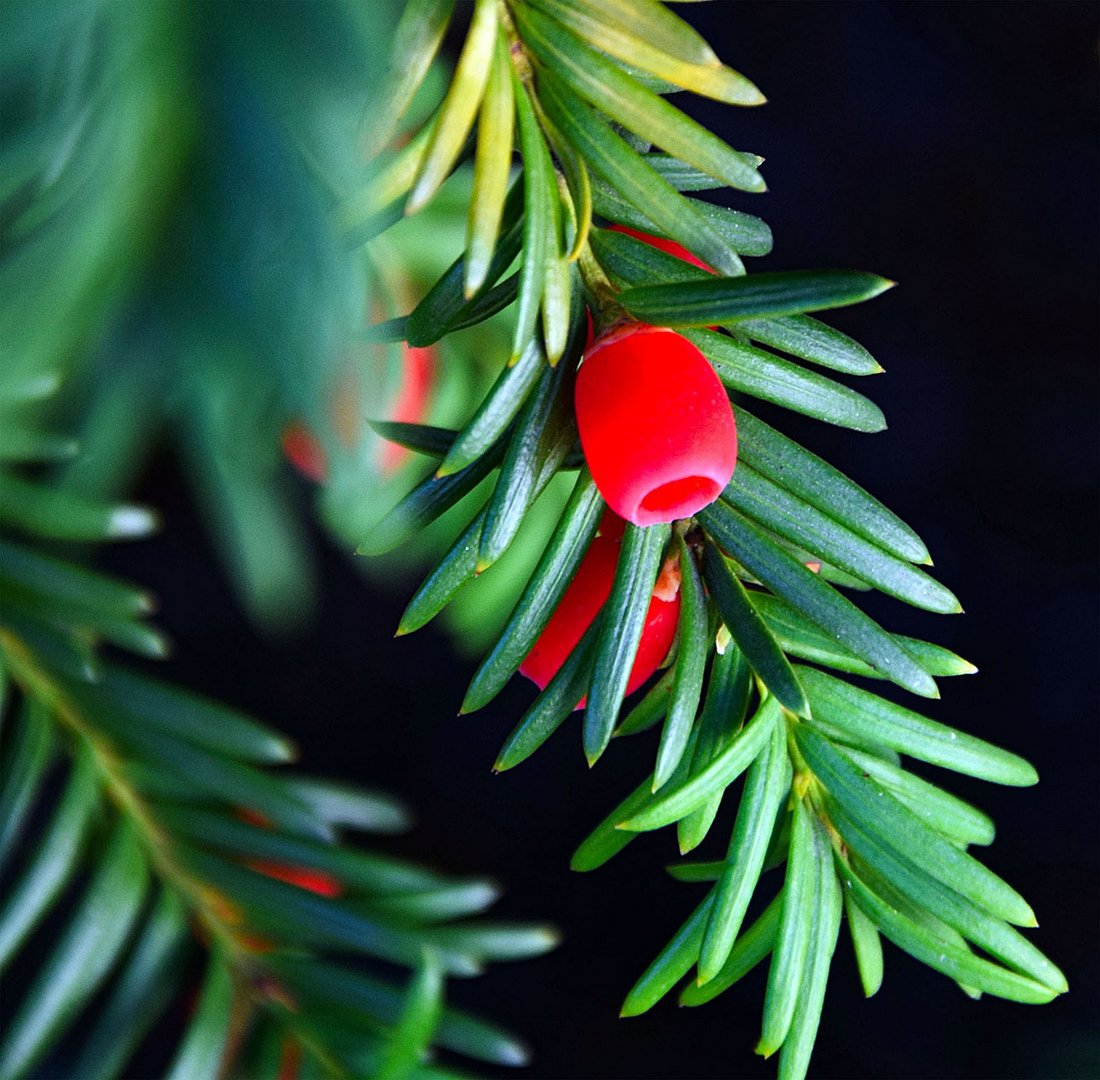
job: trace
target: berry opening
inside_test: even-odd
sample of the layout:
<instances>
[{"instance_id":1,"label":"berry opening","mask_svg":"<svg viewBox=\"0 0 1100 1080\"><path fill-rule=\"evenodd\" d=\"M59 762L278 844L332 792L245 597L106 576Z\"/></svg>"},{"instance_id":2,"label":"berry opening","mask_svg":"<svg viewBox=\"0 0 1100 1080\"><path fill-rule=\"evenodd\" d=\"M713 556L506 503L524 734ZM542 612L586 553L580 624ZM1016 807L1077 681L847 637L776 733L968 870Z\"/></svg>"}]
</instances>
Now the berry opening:
<instances>
[{"instance_id":1,"label":"berry opening","mask_svg":"<svg viewBox=\"0 0 1100 1080\"><path fill-rule=\"evenodd\" d=\"M650 518L649 521L639 520L639 524L662 522L677 518L686 517L715 500L722 490L722 486L708 476L689 476L665 483L650 491L642 500L638 508L638 519Z\"/></svg>"}]
</instances>

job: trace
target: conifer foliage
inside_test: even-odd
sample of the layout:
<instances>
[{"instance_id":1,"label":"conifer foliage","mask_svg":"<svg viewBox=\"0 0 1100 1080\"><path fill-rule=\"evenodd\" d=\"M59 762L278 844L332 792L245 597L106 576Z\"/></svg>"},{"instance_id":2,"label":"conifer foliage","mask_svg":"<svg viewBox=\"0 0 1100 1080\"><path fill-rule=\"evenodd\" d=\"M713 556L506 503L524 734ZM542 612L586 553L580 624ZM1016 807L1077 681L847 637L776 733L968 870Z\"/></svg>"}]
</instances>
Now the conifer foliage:
<instances>
[{"instance_id":1,"label":"conifer foliage","mask_svg":"<svg viewBox=\"0 0 1100 1080\"><path fill-rule=\"evenodd\" d=\"M446 977L478 975L489 961L539 954L554 944L549 928L469 919L494 903L498 889L486 880L449 876L365 848L346 832L390 833L407 827L406 809L389 797L281 769L297 756L289 740L245 715L100 657L101 645L153 658L164 655L165 639L146 621L153 601L147 592L50 552L56 545L135 538L154 528L156 518L144 508L93 501L33 475L40 464L76 448L41 423L38 399L57 385L42 378L0 388L0 424L5 434L0 476L0 513L6 526L0 550L0 701L4 720L4 758L0 778L0 859L5 883L0 915L0 970L7 971L0 1076L121 1077L153 1025L167 1025L179 1042L166 1074L175 1078L337 1075L403 1077L448 1075L424 1061L431 1047L498 1064L522 1064L527 1050L512 1035L442 1002ZM393 978L393 964L411 969L408 979Z\"/></svg>"},{"instance_id":2,"label":"conifer foliage","mask_svg":"<svg viewBox=\"0 0 1100 1080\"><path fill-rule=\"evenodd\" d=\"M609 498L576 420L596 406L573 398L594 324L596 362L603 333L630 333L630 323L670 329L706 358L734 401L738 460L728 483L683 514L632 515L623 532L611 589L499 752L496 769L514 769L563 726L582 701L581 742L590 765L617 739L658 728L653 771L576 850L574 870L594 871L643 832L673 828L683 856L704 841L724 800L738 806L725 860L676 863L673 876L709 885L706 895L627 995L623 1015L642 1014L680 985L680 1003L698 1006L723 992L757 964L769 963L758 1053L778 1056L781 1077L806 1075L837 942L845 923L867 996L881 985L884 937L958 983L966 993L1040 1004L1067 990L1063 975L1017 928L1037 925L1028 902L970 852L994 838L990 818L908 767L905 759L1005 785L1033 785L1038 776L1023 758L948 727L851 679L879 680L927 700L939 697L938 679L975 672L972 665L941 646L891 633L862 611L850 594L872 589L929 612L961 612L956 596L929 574L930 555L916 532L855 482L757 416L753 399L861 433L885 428L882 411L835 375L863 377L882 370L865 348L811 314L869 300L893 284L871 273L845 270L748 273L743 260L768 254L772 235L759 217L695 198L695 192L728 188L750 196L764 191L760 156L733 149L674 105L671 94L687 91L743 107L764 101L751 81L724 65L686 22L655 0L476 0L450 89L405 147L384 156L373 191L379 224L428 205L453 168L472 156L474 180L464 252L408 315L377 330L423 347L509 306L514 310L512 344L490 391L461 430L379 423L381 433L438 461L438 466L363 540L362 554L388 550L496 476L469 526L413 596L402 627L423 625L509 549L541 491L559 471L576 475L572 495L505 627L472 678L462 712L485 707L540 647L591 548ZM377 121L377 146L384 145L436 50L453 11L447 0L412 0L398 25L389 94ZM659 677L629 710L623 702L659 574L674 566L681 594L677 639ZM689 376L675 349L669 349L667 385ZM645 469L631 443L618 466ZM635 414L641 428L654 424L658 403ZM671 424L692 423L673 408Z\"/></svg>"},{"instance_id":3,"label":"conifer foliage","mask_svg":"<svg viewBox=\"0 0 1100 1080\"><path fill-rule=\"evenodd\" d=\"M167 640L149 621L154 599L144 589L89 568L93 545L141 540L159 526L154 512L123 497L145 455L166 442L186 460L242 596L262 613L287 604L287 577L306 578L287 538L293 530L278 443L280 424L318 398L316 428L325 440L330 366L313 372L309 362L328 356L343 298L363 299L368 277L334 227L308 168L333 172L358 156L351 133L337 151L308 141L330 135L357 100L345 91L371 74L368 27L350 4L252 5L137 4L122 0L50 4L4 4L0 44L3 91L0 418L0 874L0 974L4 985L0 1077L111 1077L158 1073L175 1078L361 1076L397 1078L451 1075L449 1059L518 1066L528 1055L518 1038L444 1001L451 978L476 976L492 961L537 955L555 944L552 929L479 918L499 894L490 881L441 873L365 846L359 834L394 833L409 825L406 808L388 796L300 773L289 740L247 716L141 673L123 654L158 660ZM297 46L321 68L279 63L278 50ZM315 307L307 319L295 305L304 297Z\"/></svg>"},{"instance_id":4,"label":"conifer foliage","mask_svg":"<svg viewBox=\"0 0 1100 1080\"><path fill-rule=\"evenodd\" d=\"M740 107L765 101L670 6L651 0L407 0L391 28L391 4L290 0L277 4L8 0L0 34L0 217L0 712L4 755L0 773L0 970L6 981L0 1076L120 1076L153 1045L173 1047L165 1072L175 1080L222 1077L449 1076L450 1056L508 1066L527 1056L514 1036L445 1003L446 980L552 947L551 929L483 920L496 888L386 856L347 835L399 830L407 815L390 797L297 773L288 740L249 717L151 677L122 653L155 660L167 651L145 590L89 568L93 545L140 540L159 525L153 512L128 500L135 476L158 445L178 455L240 599L262 624L304 607L310 590L285 453L318 484L320 517L339 542L354 534L361 555L443 553L407 605L400 634L476 598L463 637L486 632L491 583L509 606L461 704L464 714L486 707L518 672L540 690L498 753L497 770L516 768L562 727L579 727L581 752L608 776L618 738L652 738L654 766L576 849L573 870L594 871L643 833L665 829L686 857L732 812L725 859L676 861L668 872L705 892L625 998L623 1016L638 1016L675 991L688 1007L711 1001L759 964L768 965L758 1053L777 1056L782 1078L807 1074L837 941L849 937L867 996L882 983L885 938L976 995L1041 1004L1067 990L1063 975L1018 929L1036 926L1029 904L971 853L994 839L990 817L933 782L926 765L1016 787L1038 780L1025 760L896 702L896 690L935 700L940 679L976 670L948 649L885 630L852 597L868 589L941 615L960 611L916 532L860 486L783 433L783 409L858 433L884 429L882 411L846 381L882 371L870 352L815 314L874 298L892 283L865 271L746 272L773 244L761 218L697 196L730 189L746 203L765 190L760 156L734 149L675 105L681 90ZM432 414L392 370L414 356L438 398ZM459 47L449 83L439 53L448 33ZM463 254L444 268L438 254L457 233ZM585 364L618 356L613 379Z\"/></svg>"}]
</instances>

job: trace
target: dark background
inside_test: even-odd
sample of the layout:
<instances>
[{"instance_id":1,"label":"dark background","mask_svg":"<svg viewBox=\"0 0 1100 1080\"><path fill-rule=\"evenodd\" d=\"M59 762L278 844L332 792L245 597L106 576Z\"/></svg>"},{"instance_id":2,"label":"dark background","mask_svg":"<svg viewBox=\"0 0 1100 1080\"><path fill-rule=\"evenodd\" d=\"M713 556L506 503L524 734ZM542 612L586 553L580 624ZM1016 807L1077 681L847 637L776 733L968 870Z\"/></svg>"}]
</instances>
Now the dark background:
<instances>
[{"instance_id":1,"label":"dark background","mask_svg":"<svg viewBox=\"0 0 1100 1080\"><path fill-rule=\"evenodd\" d=\"M734 202L767 218L776 235L776 253L757 268L852 267L884 273L901 286L871 305L839 313L832 321L867 344L888 372L861 385L886 411L890 432L869 437L785 419L784 428L870 488L919 529L933 553L938 574L964 600L966 618L938 618L886 601L869 605L896 630L941 641L980 665L980 677L947 682L932 715L1027 755L1044 781L1034 790L1003 789L944 776L950 787L994 814L1000 830L988 862L1029 897L1042 923L1034 938L1068 973L1072 993L1042 1009L964 997L953 984L888 946L885 986L871 1002L861 1000L846 934L841 939L812 1072L819 1077L1083 1077L1098 1076L1097 821L1097 14L1093 3L719 3L680 7L725 60L752 77L772 100L764 109L737 110L690 101L688 107L738 148L764 154L771 193ZM108 564L156 589L163 598L162 622L179 645L166 673L256 713L299 738L306 768L388 788L414 805L420 825L391 848L453 870L494 874L508 886L499 914L555 921L565 938L556 953L453 988L453 998L528 1035L537 1057L525 1075L547 1079L774 1076L774 1066L753 1056L765 977L762 969L709 1007L680 1011L668 1002L643 1019L616 1021L622 995L695 904L699 887L675 884L660 869L674 854L671 829L641 840L593 876L576 876L566 868L572 848L649 767L653 743L617 744L590 774L575 730L566 730L520 769L497 778L488 771L497 749L531 695L517 684L480 715L454 718L471 668L434 629L392 641L404 594L372 592L342 555L317 538L323 561L321 616L310 634L286 644L258 640L235 605L170 464L160 464L140 494L165 512L166 532L152 543L112 549ZM705 852L722 848L717 827Z\"/></svg>"}]
</instances>

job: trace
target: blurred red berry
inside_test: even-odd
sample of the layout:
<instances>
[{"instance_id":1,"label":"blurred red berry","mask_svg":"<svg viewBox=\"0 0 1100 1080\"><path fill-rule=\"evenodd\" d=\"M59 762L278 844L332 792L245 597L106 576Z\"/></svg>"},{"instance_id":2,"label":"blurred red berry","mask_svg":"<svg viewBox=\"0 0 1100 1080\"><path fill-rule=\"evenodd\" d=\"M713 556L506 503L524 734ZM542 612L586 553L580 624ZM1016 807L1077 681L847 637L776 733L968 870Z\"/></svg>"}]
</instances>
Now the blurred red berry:
<instances>
[{"instance_id":1,"label":"blurred red berry","mask_svg":"<svg viewBox=\"0 0 1100 1080\"><path fill-rule=\"evenodd\" d=\"M394 402L385 410L389 419L411 423L423 422L426 417L437 366L434 348L405 347L403 351L401 381ZM288 461L300 474L317 483L324 483L328 476L329 466L327 454L311 431L301 421L293 421L284 428L281 439L284 455ZM360 435L362 410L358 382L350 375L341 379L330 403L330 416L336 436L345 447L353 448ZM391 475L407 460L411 452L396 443L387 441L383 444L379 458L379 468L383 475Z\"/></svg>"},{"instance_id":2,"label":"blurred red berry","mask_svg":"<svg viewBox=\"0 0 1100 1080\"><path fill-rule=\"evenodd\" d=\"M246 864L254 871L314 893L323 897L332 898L342 895L343 887L339 880L330 874L322 871L264 860L248 860ZM268 829L272 827L269 819L262 813L250 808L239 808L235 812L238 819L259 828Z\"/></svg>"},{"instance_id":3,"label":"blurred red berry","mask_svg":"<svg viewBox=\"0 0 1100 1080\"><path fill-rule=\"evenodd\" d=\"M607 505L621 517L640 526L686 518L713 502L729 482L736 464L737 442L733 411L722 384L702 353L686 338L670 330L634 323L616 328L596 341L579 369L575 392L575 410L584 455L596 484Z\"/></svg>"},{"instance_id":4,"label":"blurred red berry","mask_svg":"<svg viewBox=\"0 0 1100 1080\"><path fill-rule=\"evenodd\" d=\"M342 895L343 889L339 881L325 872L260 860L250 860L247 865L256 872L327 898L334 898Z\"/></svg>"},{"instance_id":5,"label":"blurred red berry","mask_svg":"<svg viewBox=\"0 0 1100 1080\"><path fill-rule=\"evenodd\" d=\"M404 351L402 383L395 401L388 411L388 418L395 421L413 423L423 422L427 414L430 394L435 379L436 367L436 357L434 348L406 347ZM383 474L389 474L397 470L410 456L411 451L393 442L386 441L382 451L380 465Z\"/></svg>"},{"instance_id":6,"label":"blurred red berry","mask_svg":"<svg viewBox=\"0 0 1100 1080\"><path fill-rule=\"evenodd\" d=\"M550 620L519 670L541 689L547 685L568 657L609 596L621 547L618 538L598 535L592 542L585 557ZM634 664L631 670L626 692L631 693L650 677L668 653L674 640L680 607L680 597L678 589L671 598L663 599L655 595L649 606Z\"/></svg>"},{"instance_id":7,"label":"blurred red berry","mask_svg":"<svg viewBox=\"0 0 1100 1080\"><path fill-rule=\"evenodd\" d=\"M289 463L303 476L317 483L323 483L327 477L328 469L327 454L304 424L299 421L292 421L283 429L281 440L284 455Z\"/></svg>"}]
</instances>

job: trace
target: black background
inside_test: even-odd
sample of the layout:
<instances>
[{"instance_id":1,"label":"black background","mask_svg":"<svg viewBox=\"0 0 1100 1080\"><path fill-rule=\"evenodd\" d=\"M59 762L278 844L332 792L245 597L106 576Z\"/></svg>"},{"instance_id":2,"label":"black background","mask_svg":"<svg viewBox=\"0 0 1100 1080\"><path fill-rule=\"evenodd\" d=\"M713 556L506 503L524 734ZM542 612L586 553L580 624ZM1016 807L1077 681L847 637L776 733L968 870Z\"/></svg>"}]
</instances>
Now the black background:
<instances>
[{"instance_id":1,"label":"black background","mask_svg":"<svg viewBox=\"0 0 1100 1080\"><path fill-rule=\"evenodd\" d=\"M1005 789L945 777L952 788L994 814L1000 833L987 861L1029 897L1042 922L1034 940L1067 970L1072 993L1042 1009L966 998L947 980L888 947L886 984L870 1003L861 999L846 937L841 939L812 1072L819 1077L1081 1077L1098 1075L1097 826L1097 17L1093 3L718 3L680 7L729 63L749 74L772 100L763 109L737 110L691 101L687 106L735 146L764 154L771 193L734 201L772 224L777 250L759 268L846 267L874 270L901 282L890 294L831 320L869 346L888 371L860 385L885 409L890 431L870 437L783 419L785 429L859 480L917 527L932 550L939 577L962 597L967 616L939 619L887 601L869 606L895 629L943 642L979 664L981 676L948 682L932 715L1027 755L1044 781L1034 790ZM170 465L162 463L146 479L141 495L164 511L168 529L153 543L112 549L107 564L160 591L163 623L179 645L167 673L261 715L301 740L305 767L387 788L414 804L419 828L386 846L455 871L491 873L507 885L501 916L553 920L565 936L556 953L453 988L453 997L528 1035L537 1056L526 1076L545 1078L774 1076L774 1065L753 1057L763 989L762 970L702 1010L679 1010L667 1003L642 1020L615 1019L624 992L697 901L697 888L670 882L660 868L675 855L670 830L641 840L596 875L576 876L566 868L572 848L649 767L652 743L615 744L593 773L584 764L577 731L567 729L521 768L498 778L488 772L497 748L531 695L517 684L480 715L454 718L471 668L434 629L394 642L402 594L372 593L342 554L323 545L322 616L309 634L286 644L259 640L241 616Z\"/></svg>"}]
</instances>

